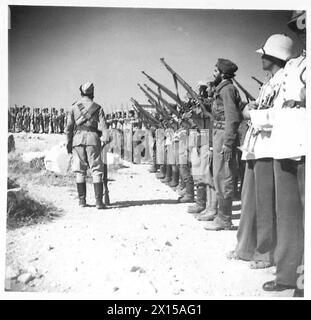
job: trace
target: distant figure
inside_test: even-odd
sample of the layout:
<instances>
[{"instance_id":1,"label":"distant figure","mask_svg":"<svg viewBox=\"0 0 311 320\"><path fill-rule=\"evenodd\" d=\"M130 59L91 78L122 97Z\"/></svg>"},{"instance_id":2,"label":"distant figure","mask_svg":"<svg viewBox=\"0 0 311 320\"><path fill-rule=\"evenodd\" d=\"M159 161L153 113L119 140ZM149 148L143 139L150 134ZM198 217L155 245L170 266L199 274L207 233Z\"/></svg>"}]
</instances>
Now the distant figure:
<instances>
[{"instance_id":1,"label":"distant figure","mask_svg":"<svg viewBox=\"0 0 311 320\"><path fill-rule=\"evenodd\" d=\"M59 133L62 133L60 134L64 133L65 117L64 109L62 108L61 107L60 112L58 116L58 119Z\"/></svg>"}]
</instances>

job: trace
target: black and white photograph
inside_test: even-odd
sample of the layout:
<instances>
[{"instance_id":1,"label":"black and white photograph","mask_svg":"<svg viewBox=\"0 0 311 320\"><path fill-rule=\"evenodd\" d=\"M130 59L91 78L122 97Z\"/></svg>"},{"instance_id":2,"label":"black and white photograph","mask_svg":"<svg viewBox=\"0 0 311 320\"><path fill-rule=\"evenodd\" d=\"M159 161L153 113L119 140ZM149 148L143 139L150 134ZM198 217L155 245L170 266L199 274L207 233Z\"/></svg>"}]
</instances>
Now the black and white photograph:
<instances>
[{"instance_id":1,"label":"black and white photograph","mask_svg":"<svg viewBox=\"0 0 311 320\"><path fill-rule=\"evenodd\" d=\"M240 6L236 8L229 2L219 1L219 7L200 1L177 3L173 1L121 2L115 1L45 1L41 2L9 1L3 6L6 25L1 66L5 67L2 104L1 135L4 142L1 161L3 186L1 201L3 221L3 280L0 291L7 295L55 294L59 297L79 295L111 300L130 299L300 299L309 297L304 289L305 275L310 273L305 250L309 239L305 227L310 219L304 209L308 208L309 159L306 155L310 146L308 130L310 115L306 107L307 49L307 17L309 10L305 1L293 2L287 7ZM201 312L198 305L192 312Z\"/></svg>"}]
</instances>

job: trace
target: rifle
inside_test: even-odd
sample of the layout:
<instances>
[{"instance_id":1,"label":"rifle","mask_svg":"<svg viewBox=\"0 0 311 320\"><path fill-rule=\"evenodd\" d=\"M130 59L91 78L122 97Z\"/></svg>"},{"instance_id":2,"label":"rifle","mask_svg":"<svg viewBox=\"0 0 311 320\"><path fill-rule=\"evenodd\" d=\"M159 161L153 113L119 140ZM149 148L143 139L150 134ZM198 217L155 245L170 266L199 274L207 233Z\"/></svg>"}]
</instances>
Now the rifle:
<instances>
[{"instance_id":1,"label":"rifle","mask_svg":"<svg viewBox=\"0 0 311 320\"><path fill-rule=\"evenodd\" d=\"M250 101L254 101L256 100L242 85L234 78L232 79L233 81L237 86L245 95L248 102Z\"/></svg>"},{"instance_id":2,"label":"rifle","mask_svg":"<svg viewBox=\"0 0 311 320\"><path fill-rule=\"evenodd\" d=\"M161 90L164 92L171 98L180 105L180 106L182 109L184 104L181 100L178 95L175 94L170 90L160 83L154 79L149 75L143 71L142 72L149 80L150 81L154 84Z\"/></svg>"},{"instance_id":3,"label":"rifle","mask_svg":"<svg viewBox=\"0 0 311 320\"><path fill-rule=\"evenodd\" d=\"M144 117L145 115L146 120L158 126L162 125L161 124L158 120L153 117L149 112L143 109L137 101L133 98L131 98L131 100L134 104L134 105L140 112Z\"/></svg>"},{"instance_id":4,"label":"rifle","mask_svg":"<svg viewBox=\"0 0 311 320\"><path fill-rule=\"evenodd\" d=\"M191 95L192 99L193 99L198 102L203 113L207 115L211 118L213 118L212 114L206 110L206 109L201 99L197 93L190 87L190 85L185 82L169 65L165 62L164 58L160 58L160 60L162 63L166 68L173 76L176 86L177 88L177 81L182 85L187 92Z\"/></svg>"},{"instance_id":5,"label":"rifle","mask_svg":"<svg viewBox=\"0 0 311 320\"><path fill-rule=\"evenodd\" d=\"M149 102L156 107L156 109L159 113L163 115L163 117L167 119L171 117L170 116L165 109L161 107L157 101L143 88L139 83L138 86L144 93L147 97Z\"/></svg>"},{"instance_id":6,"label":"rifle","mask_svg":"<svg viewBox=\"0 0 311 320\"><path fill-rule=\"evenodd\" d=\"M158 94L145 84L144 85L148 91L152 93L152 94L158 98L158 100L162 102L164 106L166 106L169 110L170 112L174 114L178 117L179 117L179 115L178 111L171 106L168 101L163 98L163 97Z\"/></svg>"},{"instance_id":7,"label":"rifle","mask_svg":"<svg viewBox=\"0 0 311 320\"><path fill-rule=\"evenodd\" d=\"M138 118L140 118L146 128L147 127L149 126L149 122L146 121L144 116L142 114L140 110L133 104L132 106L133 108L136 112L138 116Z\"/></svg>"},{"instance_id":8,"label":"rifle","mask_svg":"<svg viewBox=\"0 0 311 320\"><path fill-rule=\"evenodd\" d=\"M260 87L263 85L263 82L262 82L255 77L253 76L251 76L252 79L258 83Z\"/></svg>"}]
</instances>

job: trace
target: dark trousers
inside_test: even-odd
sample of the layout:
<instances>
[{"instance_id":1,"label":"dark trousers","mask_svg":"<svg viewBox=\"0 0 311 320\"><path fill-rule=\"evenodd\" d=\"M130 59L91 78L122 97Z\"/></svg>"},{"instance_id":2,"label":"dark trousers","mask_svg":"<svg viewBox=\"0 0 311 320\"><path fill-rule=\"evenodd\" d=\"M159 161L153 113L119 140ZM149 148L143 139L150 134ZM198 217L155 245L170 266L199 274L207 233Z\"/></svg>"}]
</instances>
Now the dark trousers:
<instances>
[{"instance_id":1,"label":"dark trousers","mask_svg":"<svg viewBox=\"0 0 311 320\"><path fill-rule=\"evenodd\" d=\"M250 160L246 162L244 181L241 197L241 217L237 237L238 242L236 248L236 253L238 257L244 260L271 261L272 253L275 243L275 198L274 187L273 164L273 158L267 159Z\"/></svg>"},{"instance_id":2,"label":"dark trousers","mask_svg":"<svg viewBox=\"0 0 311 320\"><path fill-rule=\"evenodd\" d=\"M222 149L224 142L224 129L214 129L213 134L213 174L215 187L218 203L218 216L223 220L230 220L232 215L232 199L234 195L234 181L236 174L237 167L236 158L236 147L233 147L233 158L229 161L225 161L224 157L222 153Z\"/></svg>"},{"instance_id":3,"label":"dark trousers","mask_svg":"<svg viewBox=\"0 0 311 320\"><path fill-rule=\"evenodd\" d=\"M303 208L301 195L304 194L301 181L304 180L304 161L296 161L288 159L274 160L274 171L276 194L276 214L277 236L277 243L274 256L277 268L276 273L276 283L295 286L299 275L297 271L302 262L304 246Z\"/></svg>"}]
</instances>

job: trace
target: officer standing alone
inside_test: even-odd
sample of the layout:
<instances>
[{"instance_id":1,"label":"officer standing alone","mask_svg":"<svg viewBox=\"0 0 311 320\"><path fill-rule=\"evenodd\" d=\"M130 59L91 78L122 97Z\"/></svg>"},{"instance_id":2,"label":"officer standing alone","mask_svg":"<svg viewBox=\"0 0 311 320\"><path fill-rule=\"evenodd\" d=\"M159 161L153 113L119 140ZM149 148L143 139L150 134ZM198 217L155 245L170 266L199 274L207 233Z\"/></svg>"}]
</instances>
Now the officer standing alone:
<instances>
[{"instance_id":1,"label":"officer standing alone","mask_svg":"<svg viewBox=\"0 0 311 320\"><path fill-rule=\"evenodd\" d=\"M89 166L92 174L97 209L104 209L105 206L102 200L103 196L103 192L104 164L101 157L102 149L101 143L106 144L109 140L109 136L105 119L104 111L100 105L93 101L94 97L94 86L90 81L80 86L80 91L81 97L80 101L74 103L68 115L68 123L66 128L67 140L67 147L68 153L73 153L73 162L72 166L75 173L80 206L86 207L86 171Z\"/></svg>"}]
</instances>

